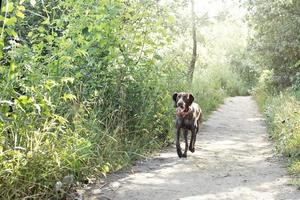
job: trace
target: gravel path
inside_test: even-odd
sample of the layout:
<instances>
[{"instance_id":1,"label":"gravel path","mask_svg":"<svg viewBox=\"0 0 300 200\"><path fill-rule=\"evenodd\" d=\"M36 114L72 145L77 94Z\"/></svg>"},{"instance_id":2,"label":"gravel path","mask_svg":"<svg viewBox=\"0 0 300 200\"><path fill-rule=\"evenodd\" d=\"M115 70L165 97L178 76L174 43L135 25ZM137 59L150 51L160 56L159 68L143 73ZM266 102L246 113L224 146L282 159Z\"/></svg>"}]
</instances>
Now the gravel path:
<instances>
[{"instance_id":1,"label":"gravel path","mask_svg":"<svg viewBox=\"0 0 300 200\"><path fill-rule=\"evenodd\" d=\"M294 187L289 185L290 178L287 174L282 161L274 152L274 146L268 139L264 121L258 110L257 105L251 97L234 97L227 98L222 106L210 116L209 120L205 122L197 137L196 149L195 153L188 152L188 159L178 159L174 146L149 159L137 163L131 170L110 175L107 179L105 184L99 184L87 189L85 193L85 199L138 200L233 200L300 200L300 191Z\"/></svg>"}]
</instances>

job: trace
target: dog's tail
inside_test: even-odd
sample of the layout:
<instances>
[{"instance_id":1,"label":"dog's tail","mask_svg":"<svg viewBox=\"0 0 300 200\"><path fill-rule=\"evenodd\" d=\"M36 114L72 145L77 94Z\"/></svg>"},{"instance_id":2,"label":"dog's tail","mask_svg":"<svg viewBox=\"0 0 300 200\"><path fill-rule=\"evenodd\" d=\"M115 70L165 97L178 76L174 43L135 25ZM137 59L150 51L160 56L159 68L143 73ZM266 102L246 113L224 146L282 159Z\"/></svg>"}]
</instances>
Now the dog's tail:
<instances>
[{"instance_id":1,"label":"dog's tail","mask_svg":"<svg viewBox=\"0 0 300 200\"><path fill-rule=\"evenodd\" d=\"M201 124L204 120L202 109L200 107L200 112L199 121Z\"/></svg>"},{"instance_id":2,"label":"dog's tail","mask_svg":"<svg viewBox=\"0 0 300 200\"><path fill-rule=\"evenodd\" d=\"M200 115L200 122L201 124L204 120L203 116L203 112L201 112Z\"/></svg>"}]
</instances>

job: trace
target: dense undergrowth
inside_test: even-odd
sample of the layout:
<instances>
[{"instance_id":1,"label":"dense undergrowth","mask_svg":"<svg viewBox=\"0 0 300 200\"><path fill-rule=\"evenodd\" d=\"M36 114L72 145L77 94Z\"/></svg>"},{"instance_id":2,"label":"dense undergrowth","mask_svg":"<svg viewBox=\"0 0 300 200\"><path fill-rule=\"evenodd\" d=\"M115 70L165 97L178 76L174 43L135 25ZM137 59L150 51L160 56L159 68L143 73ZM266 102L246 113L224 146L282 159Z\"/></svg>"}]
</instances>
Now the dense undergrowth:
<instances>
[{"instance_id":1,"label":"dense undergrowth","mask_svg":"<svg viewBox=\"0 0 300 200\"><path fill-rule=\"evenodd\" d=\"M269 133L271 138L276 142L276 146L279 153L287 157L288 161L289 171L296 176L294 182L300 187L300 182L299 178L300 172L300 107L300 95L299 91L295 91L291 89L288 89L284 91L278 91L266 80L269 75L262 75L263 78L260 80L258 86L254 89L253 93L265 117L268 128Z\"/></svg>"},{"instance_id":2,"label":"dense undergrowth","mask_svg":"<svg viewBox=\"0 0 300 200\"><path fill-rule=\"evenodd\" d=\"M268 126L268 130L271 138L275 140L278 151L282 154L288 158L289 169L292 174L296 175L296 177L300 175L300 115L300 99L296 97L295 93L290 91L281 92L280 94L271 94L265 91L256 91L255 96L259 103L263 111ZM300 181L296 178L295 182L300 188Z\"/></svg>"},{"instance_id":3,"label":"dense undergrowth","mask_svg":"<svg viewBox=\"0 0 300 200\"><path fill-rule=\"evenodd\" d=\"M252 31L249 37L248 47L240 56L237 63L240 65L239 71L241 75L248 83L254 87L253 93L266 117L270 137L276 142L278 151L288 158L288 165L291 172L296 175L295 182L300 185L299 177L300 173L300 94L300 55L299 50L300 40L299 29L300 19L298 14L300 10L300 1L286 1L274 0L270 1L258 0L245 2L248 10L247 19L249 26Z\"/></svg>"},{"instance_id":4,"label":"dense undergrowth","mask_svg":"<svg viewBox=\"0 0 300 200\"><path fill-rule=\"evenodd\" d=\"M170 6L160 5L155 1L82 1L11 1L3 7L1 20L5 20L1 36L0 89L0 197L4 199L48 199L65 198L70 187L94 177L99 177L128 165L134 160L172 142L174 110L171 96L173 92L184 91L192 92L204 111L206 116L222 102L225 96L245 93L238 76L227 66L211 67L209 63L196 74L192 87L186 81L186 66L190 56L176 47L180 33L174 29L176 18L169 12Z\"/></svg>"}]
</instances>

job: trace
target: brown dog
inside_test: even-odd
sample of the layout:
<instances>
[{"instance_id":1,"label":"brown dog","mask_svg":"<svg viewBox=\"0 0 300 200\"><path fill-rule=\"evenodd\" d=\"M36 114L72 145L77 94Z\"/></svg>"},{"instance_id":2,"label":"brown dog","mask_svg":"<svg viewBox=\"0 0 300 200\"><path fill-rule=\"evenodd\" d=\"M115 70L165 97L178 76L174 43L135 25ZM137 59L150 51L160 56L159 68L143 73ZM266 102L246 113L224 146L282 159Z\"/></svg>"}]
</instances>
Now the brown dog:
<instances>
[{"instance_id":1,"label":"brown dog","mask_svg":"<svg viewBox=\"0 0 300 200\"><path fill-rule=\"evenodd\" d=\"M180 92L182 93L174 93L173 95L173 99L175 104L176 110L176 147L179 158L183 157L187 157L188 141L187 137L189 129L191 132L191 138L189 148L190 151L193 152L195 151L195 147L196 135L198 133L200 125L202 121L203 115L200 106L196 103L193 102L194 98L192 94L188 93ZM180 145L180 130L183 129L184 131L185 149L183 155L182 153Z\"/></svg>"}]
</instances>

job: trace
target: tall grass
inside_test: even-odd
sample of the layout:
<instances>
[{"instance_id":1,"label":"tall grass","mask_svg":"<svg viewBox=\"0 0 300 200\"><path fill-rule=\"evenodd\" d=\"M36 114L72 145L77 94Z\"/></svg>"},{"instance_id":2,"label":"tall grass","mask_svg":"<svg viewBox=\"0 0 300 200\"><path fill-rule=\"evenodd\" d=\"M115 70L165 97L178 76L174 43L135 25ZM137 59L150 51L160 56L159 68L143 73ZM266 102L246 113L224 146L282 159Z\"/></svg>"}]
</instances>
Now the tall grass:
<instances>
[{"instance_id":1,"label":"tall grass","mask_svg":"<svg viewBox=\"0 0 300 200\"><path fill-rule=\"evenodd\" d=\"M35 104L24 97L15 102L20 104L13 109L14 120L2 123L2 134L1 141L4 145L1 151L0 195L5 199L17 199L24 198L39 199L65 197L70 189L77 181L81 182L93 177L100 177L131 164L133 160L143 157L156 150L173 142L174 138L174 109L171 97L173 92L184 91L193 92L197 102L201 105L206 117L221 103L226 96L240 94L239 82L236 76L227 71L226 76L218 70L205 70L195 76L194 84L190 88L185 81L177 81L180 79L185 80L184 73L171 69L166 73L148 72L147 78L141 73L136 74L133 81L128 83L128 87L122 88L123 93L120 97L117 91L110 89L111 97L96 93L88 99L80 93L73 92L76 97L76 100L59 101L44 108L39 116L38 110L34 110ZM69 177L74 177L70 183L65 183L64 180ZM58 190L55 186L62 181L62 185ZM24 110L28 110L25 116ZM51 110L52 106L57 108ZM152 73L156 73L156 77Z\"/></svg>"},{"instance_id":2,"label":"tall grass","mask_svg":"<svg viewBox=\"0 0 300 200\"><path fill-rule=\"evenodd\" d=\"M204 117L207 118L211 111L215 110L218 105L222 103L224 98L228 96L232 96L247 95L247 88L244 84L235 73L230 70L229 68L223 67L222 71L218 68L209 68L201 70L195 74L194 81L192 86L191 91L194 95L196 97L196 101L200 104L203 109L204 113Z\"/></svg>"},{"instance_id":3,"label":"tall grass","mask_svg":"<svg viewBox=\"0 0 300 200\"><path fill-rule=\"evenodd\" d=\"M1 52L0 80L0 199L52 199L65 198L72 187L93 177L101 177L130 164L134 160L144 156L172 142L174 137L174 110L171 96L173 92L184 91L192 92L204 111L206 116L220 104L226 95L239 95L245 93L241 89L239 77L223 66L209 66L221 57L216 49L224 51L223 47L208 47L215 56L207 55L211 59L208 68L196 73L194 82L191 88L186 82L186 67L189 62L190 48L184 35L182 43L186 44L186 52L177 46L178 39L172 27L173 16L166 7L157 6L157 1L134 1L130 3L122 1L71 1L28 2L18 1L9 2L10 25L4 27L6 31L0 42L5 51ZM34 13L40 13L48 17L44 19ZM220 44L214 38L215 44ZM223 60L228 57L223 54ZM202 67L200 63L198 69Z\"/></svg>"},{"instance_id":4,"label":"tall grass","mask_svg":"<svg viewBox=\"0 0 300 200\"><path fill-rule=\"evenodd\" d=\"M271 138L275 141L278 152L282 154L288 158L289 162L289 166L290 172L296 175L296 176L300 176L300 109L300 103L299 92L289 89L285 91L278 92L275 88L272 87L272 83L270 82L270 78L273 74L268 71L265 71L260 78L259 83L257 87L254 91L254 95L258 103L266 118L269 133ZM295 183L300 187L300 180L296 178Z\"/></svg>"}]
</instances>

